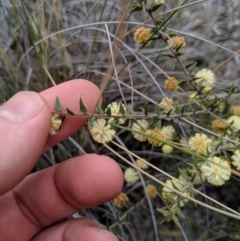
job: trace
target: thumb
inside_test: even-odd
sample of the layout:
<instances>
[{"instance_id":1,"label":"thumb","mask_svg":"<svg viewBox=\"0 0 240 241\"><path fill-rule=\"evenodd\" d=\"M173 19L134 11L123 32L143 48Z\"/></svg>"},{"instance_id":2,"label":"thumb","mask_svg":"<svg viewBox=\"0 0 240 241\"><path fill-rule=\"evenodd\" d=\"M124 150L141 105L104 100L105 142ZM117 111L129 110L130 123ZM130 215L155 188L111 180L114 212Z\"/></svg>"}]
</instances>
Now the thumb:
<instances>
[{"instance_id":1,"label":"thumb","mask_svg":"<svg viewBox=\"0 0 240 241\"><path fill-rule=\"evenodd\" d=\"M30 172L38 158L41 154L47 139L51 122L51 113L47 102L38 93L26 91L24 92L19 92L14 96L0 108L0 145L1 149L0 154L0 194L5 193L16 185Z\"/></svg>"}]
</instances>

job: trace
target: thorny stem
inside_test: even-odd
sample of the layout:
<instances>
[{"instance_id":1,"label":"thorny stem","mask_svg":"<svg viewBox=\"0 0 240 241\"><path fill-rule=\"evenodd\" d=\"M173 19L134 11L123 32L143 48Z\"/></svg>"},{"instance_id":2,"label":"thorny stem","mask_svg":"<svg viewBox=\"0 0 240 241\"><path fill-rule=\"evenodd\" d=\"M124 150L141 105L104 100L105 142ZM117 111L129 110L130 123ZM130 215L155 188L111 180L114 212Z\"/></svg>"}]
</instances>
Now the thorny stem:
<instances>
[{"instance_id":1,"label":"thorny stem","mask_svg":"<svg viewBox=\"0 0 240 241\"><path fill-rule=\"evenodd\" d=\"M149 15L155 26L158 30L159 38L163 39L163 41L167 44L168 44L167 42L167 38L162 34L159 27L156 22L156 21L153 16L152 14L152 10L151 9L147 9L142 2L138 0L138 1L141 5L146 11ZM170 45L170 49L171 53L172 53L179 64L180 66L187 78L188 83L190 79L191 79L189 75L179 58L173 48ZM172 13L172 15L177 11L176 9L176 11Z\"/></svg>"}]
</instances>

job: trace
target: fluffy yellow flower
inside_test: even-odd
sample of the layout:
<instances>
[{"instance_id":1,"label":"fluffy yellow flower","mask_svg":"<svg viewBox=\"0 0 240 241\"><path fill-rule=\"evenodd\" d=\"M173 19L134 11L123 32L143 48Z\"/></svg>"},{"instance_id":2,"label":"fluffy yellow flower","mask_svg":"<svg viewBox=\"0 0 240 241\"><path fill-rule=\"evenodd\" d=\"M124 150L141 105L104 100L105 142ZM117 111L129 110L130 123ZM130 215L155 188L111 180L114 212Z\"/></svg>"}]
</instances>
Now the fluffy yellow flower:
<instances>
[{"instance_id":1,"label":"fluffy yellow flower","mask_svg":"<svg viewBox=\"0 0 240 241\"><path fill-rule=\"evenodd\" d=\"M214 83L215 79L215 75L214 75L213 71L203 68L205 69L200 70L195 74L195 78L198 78L195 81L199 86L204 87L212 87Z\"/></svg>"},{"instance_id":2,"label":"fluffy yellow flower","mask_svg":"<svg viewBox=\"0 0 240 241\"><path fill-rule=\"evenodd\" d=\"M165 135L166 139L172 141L174 137L175 133L175 128L174 130L173 126L169 125L167 126L162 127L161 132Z\"/></svg>"},{"instance_id":3,"label":"fluffy yellow flower","mask_svg":"<svg viewBox=\"0 0 240 241\"><path fill-rule=\"evenodd\" d=\"M196 153L201 154L206 156L207 154L208 148L209 148L212 141L211 139L206 136L208 135L196 133L194 137L191 137L188 143L191 150L195 151Z\"/></svg>"},{"instance_id":4,"label":"fluffy yellow flower","mask_svg":"<svg viewBox=\"0 0 240 241\"><path fill-rule=\"evenodd\" d=\"M230 179L231 173L231 169L229 163L224 158L220 158L215 156L211 158L208 158L206 162L202 165L200 169L203 175L208 182L216 186L219 186L224 184L225 182L226 181Z\"/></svg>"},{"instance_id":5,"label":"fluffy yellow flower","mask_svg":"<svg viewBox=\"0 0 240 241\"><path fill-rule=\"evenodd\" d=\"M110 107L111 113L111 115L119 116L123 116L122 115L120 112L120 103L116 102L112 102L114 103L109 104L105 110L105 113ZM118 122L120 125L125 123L126 119L122 118L117 120L119 121ZM110 123L114 121L114 118L111 118L107 121ZM121 103L122 106L125 111L127 110L126 106L125 105Z\"/></svg>"},{"instance_id":6,"label":"fluffy yellow flower","mask_svg":"<svg viewBox=\"0 0 240 241\"><path fill-rule=\"evenodd\" d=\"M231 156L231 157L233 161L232 160L232 165L236 167L236 169L240 171L240 151L239 150L235 150L234 153L235 154Z\"/></svg>"},{"instance_id":7,"label":"fluffy yellow flower","mask_svg":"<svg viewBox=\"0 0 240 241\"><path fill-rule=\"evenodd\" d=\"M140 27L135 31L134 36L134 41L138 44L144 44L150 39L151 35L151 29L143 27Z\"/></svg>"},{"instance_id":8,"label":"fluffy yellow flower","mask_svg":"<svg viewBox=\"0 0 240 241\"><path fill-rule=\"evenodd\" d=\"M160 105L164 110L166 113L168 112L172 109L173 109L174 102L172 98L170 98L166 97L168 98L163 98L160 103Z\"/></svg>"},{"instance_id":9,"label":"fluffy yellow flower","mask_svg":"<svg viewBox=\"0 0 240 241\"><path fill-rule=\"evenodd\" d=\"M155 198L157 196L158 192L155 186L151 184L148 184L146 187L146 191L151 199Z\"/></svg>"},{"instance_id":10,"label":"fluffy yellow flower","mask_svg":"<svg viewBox=\"0 0 240 241\"><path fill-rule=\"evenodd\" d=\"M127 183L131 183L131 184L135 183L139 180L139 176L137 172L134 168L127 168L124 172L124 178Z\"/></svg>"},{"instance_id":11,"label":"fluffy yellow flower","mask_svg":"<svg viewBox=\"0 0 240 241\"><path fill-rule=\"evenodd\" d=\"M176 49L181 46L181 50L182 49L186 46L186 42L184 37L175 36L171 38L171 42L169 38L168 42L167 40L168 44L171 44L172 41L172 43L171 47L174 49Z\"/></svg>"},{"instance_id":12,"label":"fluffy yellow flower","mask_svg":"<svg viewBox=\"0 0 240 241\"><path fill-rule=\"evenodd\" d=\"M147 139L149 143L156 147L160 147L162 146L162 142L154 139L152 138L150 138L153 137L158 138L162 140L166 140L166 136L157 128L153 129L151 129L146 132L146 134L150 135L151 137L149 137Z\"/></svg>"},{"instance_id":13,"label":"fluffy yellow flower","mask_svg":"<svg viewBox=\"0 0 240 241\"><path fill-rule=\"evenodd\" d=\"M49 131L50 135L54 135L57 134L61 127L63 122L63 117L58 114L53 114L51 118L51 126Z\"/></svg>"},{"instance_id":14,"label":"fluffy yellow flower","mask_svg":"<svg viewBox=\"0 0 240 241\"><path fill-rule=\"evenodd\" d=\"M173 77L171 77L167 79L164 83L165 88L166 90L174 92L174 91L178 90L179 86L177 85L179 84L177 80Z\"/></svg>"},{"instance_id":15,"label":"fluffy yellow flower","mask_svg":"<svg viewBox=\"0 0 240 241\"><path fill-rule=\"evenodd\" d=\"M132 128L133 129L137 131L145 133L149 127L149 122L147 120L141 119L142 120L137 120L137 121L133 123ZM143 135L132 132L133 135L136 140L137 138L137 140L142 142L147 140L147 137L143 136Z\"/></svg>"},{"instance_id":16,"label":"fluffy yellow flower","mask_svg":"<svg viewBox=\"0 0 240 241\"><path fill-rule=\"evenodd\" d=\"M218 119L215 119L212 123L212 128L213 132L214 132L221 135L221 134L225 134L226 131L228 127L228 124Z\"/></svg>"},{"instance_id":17,"label":"fluffy yellow flower","mask_svg":"<svg viewBox=\"0 0 240 241\"><path fill-rule=\"evenodd\" d=\"M165 182L166 186L167 187L163 187L162 192L162 198L164 203L167 204L173 204L179 196L180 203L179 201L179 206L182 207L188 202L188 199L186 198L182 198L177 194L173 191L168 188L176 189L174 188L176 187L177 189L175 190L179 191L183 190L185 185L187 185L174 179L170 179L172 180L168 180ZM186 190L185 189L183 193L188 195L190 194L186 192Z\"/></svg>"},{"instance_id":18,"label":"fluffy yellow flower","mask_svg":"<svg viewBox=\"0 0 240 241\"><path fill-rule=\"evenodd\" d=\"M231 126L237 130L240 130L240 116L232 115L234 116L230 116L226 121L227 123L231 124Z\"/></svg>"},{"instance_id":19,"label":"fluffy yellow flower","mask_svg":"<svg viewBox=\"0 0 240 241\"><path fill-rule=\"evenodd\" d=\"M136 161L136 165L140 168L144 170L148 169L149 167L149 165L141 159L137 159Z\"/></svg>"},{"instance_id":20,"label":"fluffy yellow flower","mask_svg":"<svg viewBox=\"0 0 240 241\"><path fill-rule=\"evenodd\" d=\"M124 205L125 207L129 199L128 198L126 194L122 192L123 193L119 193L121 194L113 200L114 203L116 207L120 208L120 209L124 207Z\"/></svg>"},{"instance_id":21,"label":"fluffy yellow flower","mask_svg":"<svg viewBox=\"0 0 240 241\"><path fill-rule=\"evenodd\" d=\"M112 140L114 137L116 133L115 131L107 121L103 118L96 119L93 123L92 127L90 128L90 132L94 140L99 143L106 143Z\"/></svg>"}]
</instances>

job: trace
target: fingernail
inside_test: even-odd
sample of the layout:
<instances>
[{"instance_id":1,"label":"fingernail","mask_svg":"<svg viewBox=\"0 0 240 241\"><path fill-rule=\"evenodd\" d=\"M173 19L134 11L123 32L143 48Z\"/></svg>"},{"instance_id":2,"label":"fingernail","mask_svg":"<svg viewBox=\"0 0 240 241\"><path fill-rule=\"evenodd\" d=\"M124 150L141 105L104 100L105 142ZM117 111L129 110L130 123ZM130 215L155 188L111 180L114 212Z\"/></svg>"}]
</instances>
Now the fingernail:
<instances>
[{"instance_id":1,"label":"fingernail","mask_svg":"<svg viewBox=\"0 0 240 241\"><path fill-rule=\"evenodd\" d=\"M21 122L29 120L36 116L40 111L43 107L43 103L41 99L38 95L38 94L34 92L25 91L23 92L19 92L15 95L0 108L0 116L15 122Z\"/></svg>"}]
</instances>

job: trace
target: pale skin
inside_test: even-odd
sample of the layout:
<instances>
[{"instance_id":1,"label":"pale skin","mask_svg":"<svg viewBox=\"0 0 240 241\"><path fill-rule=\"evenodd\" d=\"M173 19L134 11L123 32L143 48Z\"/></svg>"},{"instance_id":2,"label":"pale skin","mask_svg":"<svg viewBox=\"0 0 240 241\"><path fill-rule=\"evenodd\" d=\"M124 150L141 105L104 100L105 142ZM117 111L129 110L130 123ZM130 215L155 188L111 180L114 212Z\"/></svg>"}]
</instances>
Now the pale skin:
<instances>
[{"instance_id":1,"label":"pale skin","mask_svg":"<svg viewBox=\"0 0 240 241\"><path fill-rule=\"evenodd\" d=\"M1 148L0 155L0 241L74 241L118 241L114 235L100 228L99 224L87 219L76 219L69 221L57 222L80 210L95 206L112 199L119 195L122 189L123 181L122 171L117 163L109 157L90 154L73 158L54 166L33 174L29 174L41 154L74 133L86 123L87 118L67 117L59 133L54 136L49 136L51 112L54 108L56 96L60 99L63 108L67 107L73 111L78 112L79 98L81 97L89 112L93 111L101 91L91 82L84 80L72 80L46 90L38 94L34 92L24 91L17 94L4 104L0 110L0 144Z\"/></svg>"}]
</instances>

